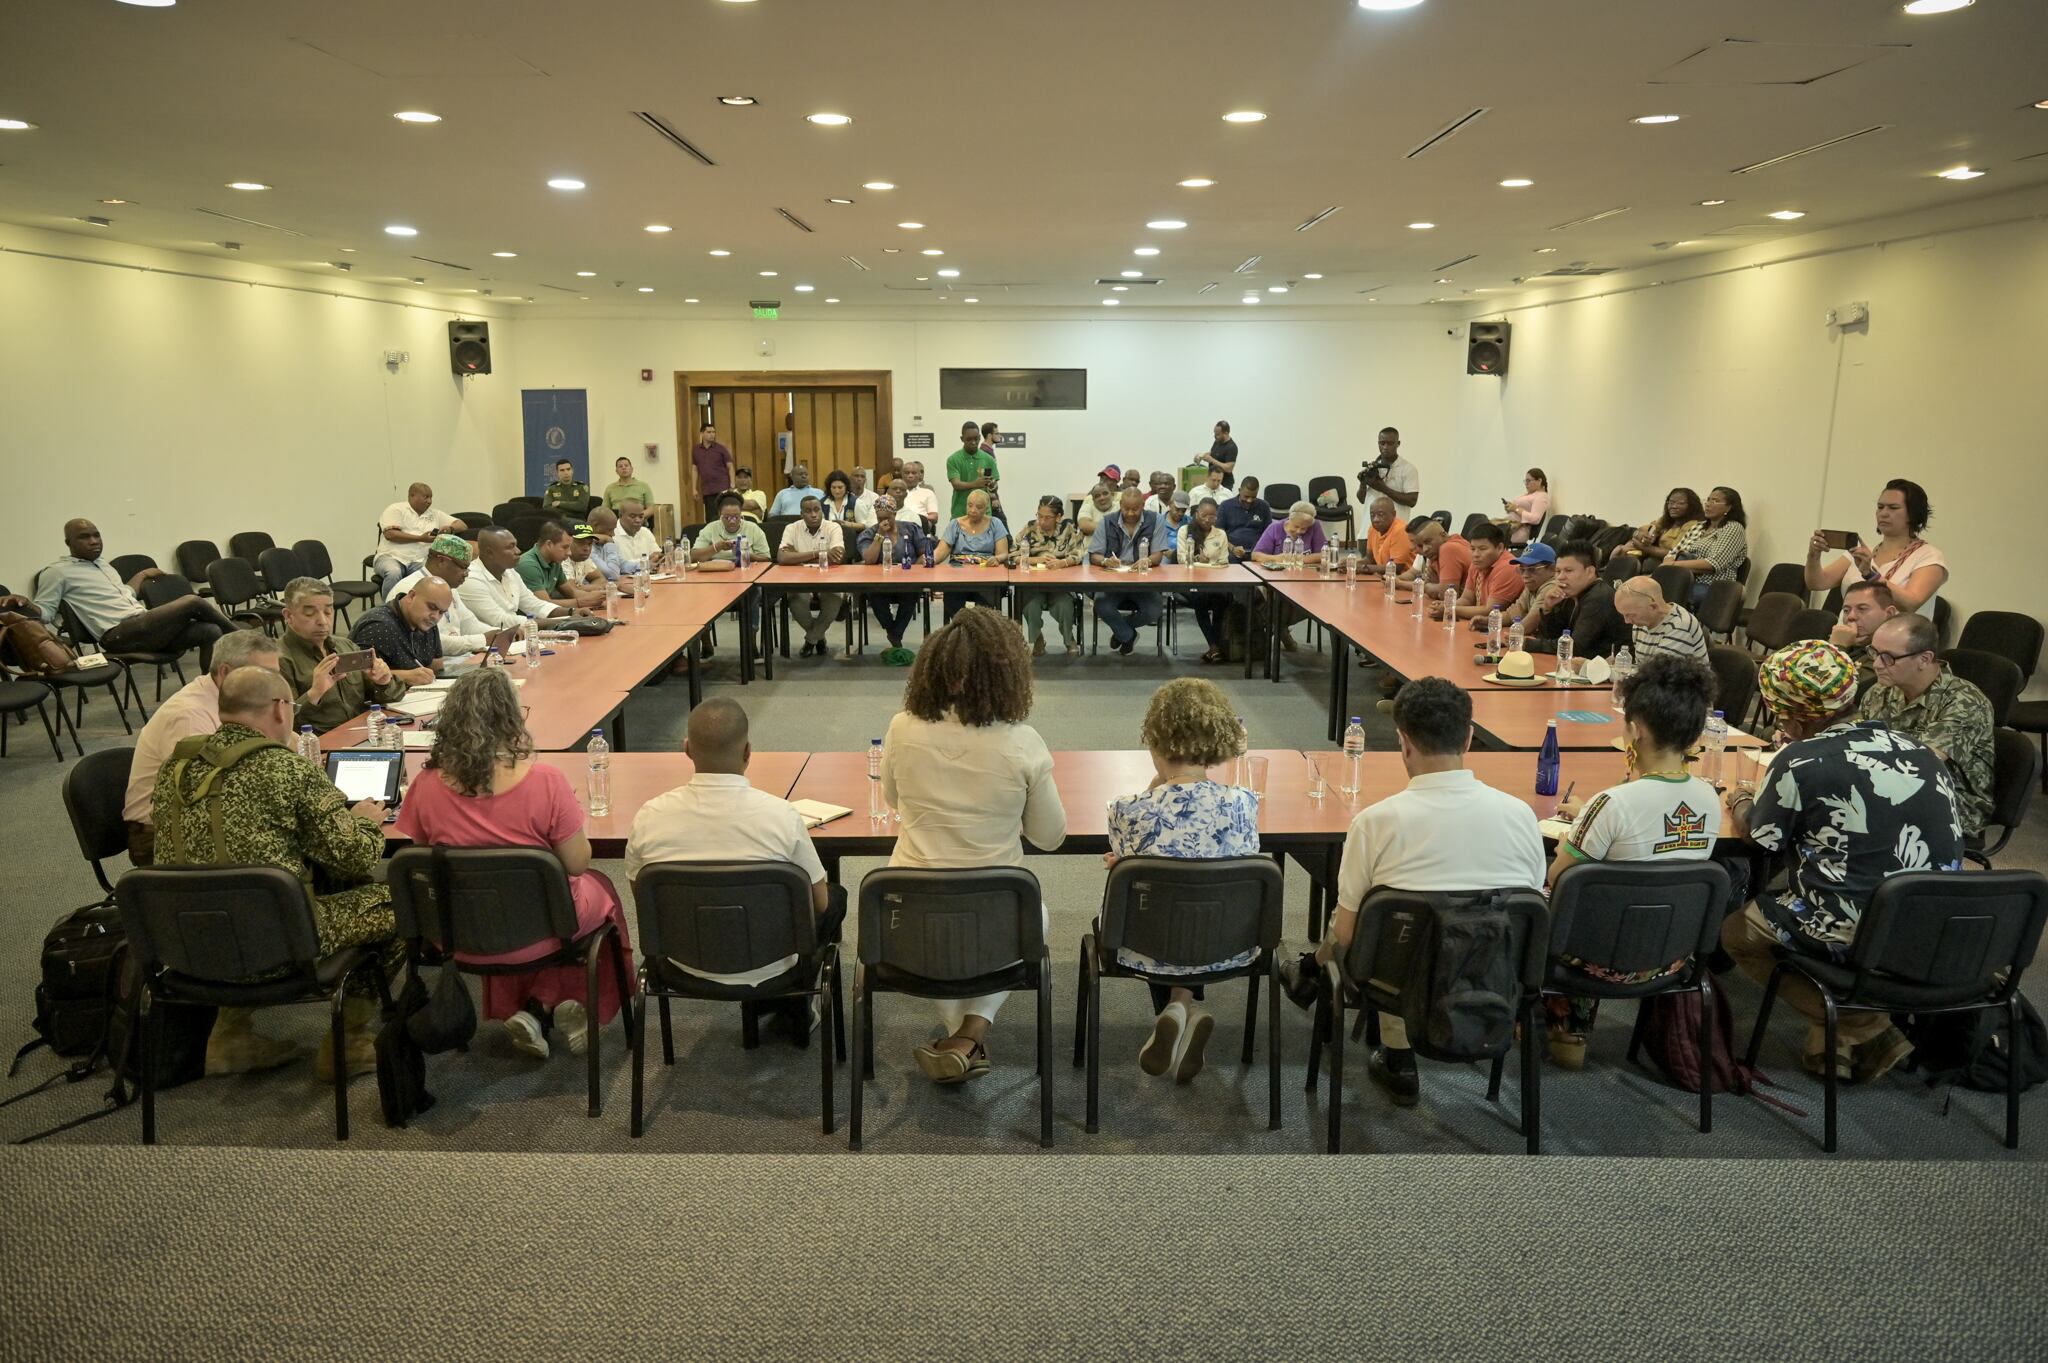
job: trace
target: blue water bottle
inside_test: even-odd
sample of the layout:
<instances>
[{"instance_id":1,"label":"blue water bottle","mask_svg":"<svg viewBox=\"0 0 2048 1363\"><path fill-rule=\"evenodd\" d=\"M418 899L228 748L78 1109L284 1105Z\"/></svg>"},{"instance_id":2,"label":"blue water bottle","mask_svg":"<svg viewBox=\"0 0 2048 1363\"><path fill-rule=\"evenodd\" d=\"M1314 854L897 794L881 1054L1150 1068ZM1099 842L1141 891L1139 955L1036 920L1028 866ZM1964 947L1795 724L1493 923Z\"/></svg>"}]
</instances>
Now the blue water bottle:
<instances>
[{"instance_id":1,"label":"blue water bottle","mask_svg":"<svg viewBox=\"0 0 2048 1363\"><path fill-rule=\"evenodd\" d=\"M1537 760L1535 790L1538 795L1552 796L1558 794L1561 762L1556 719L1548 721L1546 735Z\"/></svg>"}]
</instances>

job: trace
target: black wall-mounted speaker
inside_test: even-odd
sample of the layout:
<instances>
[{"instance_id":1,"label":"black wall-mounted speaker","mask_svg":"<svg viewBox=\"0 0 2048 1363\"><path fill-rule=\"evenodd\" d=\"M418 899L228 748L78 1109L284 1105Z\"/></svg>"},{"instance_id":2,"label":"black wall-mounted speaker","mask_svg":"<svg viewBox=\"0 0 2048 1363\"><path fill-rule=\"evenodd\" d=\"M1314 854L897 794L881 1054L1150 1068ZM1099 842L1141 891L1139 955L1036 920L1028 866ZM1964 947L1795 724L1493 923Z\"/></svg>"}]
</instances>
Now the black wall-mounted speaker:
<instances>
[{"instance_id":1,"label":"black wall-mounted speaker","mask_svg":"<svg viewBox=\"0 0 2048 1363\"><path fill-rule=\"evenodd\" d=\"M457 375L491 374L492 370L488 323L481 321L456 320L449 323L449 334L451 369Z\"/></svg>"},{"instance_id":2,"label":"black wall-mounted speaker","mask_svg":"<svg viewBox=\"0 0 2048 1363\"><path fill-rule=\"evenodd\" d=\"M1467 375L1503 375L1508 371L1511 324L1504 322L1474 322L1468 325Z\"/></svg>"}]
</instances>

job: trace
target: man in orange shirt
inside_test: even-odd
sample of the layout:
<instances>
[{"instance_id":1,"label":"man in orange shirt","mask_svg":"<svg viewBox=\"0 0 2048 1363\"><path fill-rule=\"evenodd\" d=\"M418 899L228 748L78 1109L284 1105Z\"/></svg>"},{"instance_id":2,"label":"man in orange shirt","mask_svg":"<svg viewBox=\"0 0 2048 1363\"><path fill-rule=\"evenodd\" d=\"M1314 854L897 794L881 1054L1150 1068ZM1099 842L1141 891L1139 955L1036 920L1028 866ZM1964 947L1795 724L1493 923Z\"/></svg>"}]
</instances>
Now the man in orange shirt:
<instances>
[{"instance_id":1,"label":"man in orange shirt","mask_svg":"<svg viewBox=\"0 0 2048 1363\"><path fill-rule=\"evenodd\" d=\"M1368 562L1373 569L1382 570L1389 561L1404 573L1410 568L1415 558L1415 551L1403 521L1398 516L1396 506L1390 498L1381 495L1372 502L1369 514L1369 530L1366 538Z\"/></svg>"},{"instance_id":2,"label":"man in orange shirt","mask_svg":"<svg viewBox=\"0 0 2048 1363\"><path fill-rule=\"evenodd\" d=\"M1476 525L1467 538L1472 566L1461 588L1455 612L1460 619L1484 618L1496 607L1505 607L1518 599L1523 589L1521 572L1506 549L1506 532L1498 525L1488 522ZM1441 602L1432 600L1431 615L1442 619Z\"/></svg>"},{"instance_id":3,"label":"man in orange shirt","mask_svg":"<svg viewBox=\"0 0 2048 1363\"><path fill-rule=\"evenodd\" d=\"M1461 590L1472 569L1473 558L1470 544L1462 535L1450 535L1433 518L1411 532L1411 543L1416 556L1411 570L1400 577L1403 583L1421 582L1431 589L1433 595L1440 596L1442 587L1449 586Z\"/></svg>"}]
</instances>

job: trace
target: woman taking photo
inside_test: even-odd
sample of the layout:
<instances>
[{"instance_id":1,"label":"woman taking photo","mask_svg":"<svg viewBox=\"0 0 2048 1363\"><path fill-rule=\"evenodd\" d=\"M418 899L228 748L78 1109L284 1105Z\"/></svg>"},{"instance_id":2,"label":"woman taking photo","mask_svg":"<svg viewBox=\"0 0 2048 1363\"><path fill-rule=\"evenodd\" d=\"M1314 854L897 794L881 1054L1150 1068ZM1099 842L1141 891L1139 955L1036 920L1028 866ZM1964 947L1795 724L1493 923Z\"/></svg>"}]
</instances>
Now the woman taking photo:
<instances>
[{"instance_id":1,"label":"woman taking photo","mask_svg":"<svg viewBox=\"0 0 2048 1363\"><path fill-rule=\"evenodd\" d=\"M1111 801L1108 814L1109 851L1103 859L1108 867L1127 856L1216 859L1259 855L1258 798L1248 789L1211 780L1207 771L1237 755L1241 732L1228 697L1213 682L1186 677L1166 683L1154 693L1140 732L1154 764L1156 776L1144 792ZM1150 983L1156 1026L1138 1057L1142 1070L1155 1076L1171 1072L1177 1083L1187 1083L1200 1069L1214 1018L1200 1006L1201 989ZM1226 961L1196 966L1168 966L1120 946L1117 964L1157 975L1193 974L1244 966L1256 959L1257 948Z\"/></svg>"},{"instance_id":2,"label":"woman taking photo","mask_svg":"<svg viewBox=\"0 0 2048 1363\"><path fill-rule=\"evenodd\" d=\"M1181 566L1227 567L1230 562L1230 543L1222 531L1217 528L1218 502L1205 496L1196 507L1189 525L1181 534L1176 558ZM1209 648L1200 658L1203 663L1218 664L1226 661L1227 646L1224 625L1232 593L1197 589L1188 595L1196 622Z\"/></svg>"},{"instance_id":3,"label":"woman taking photo","mask_svg":"<svg viewBox=\"0 0 2048 1363\"><path fill-rule=\"evenodd\" d=\"M1551 499L1546 476L1542 468L1529 468L1525 474L1523 495L1512 499L1501 499L1506 515L1498 522L1509 531L1510 543L1516 545L1525 544L1540 534L1549 513Z\"/></svg>"},{"instance_id":4,"label":"woman taking photo","mask_svg":"<svg viewBox=\"0 0 2048 1363\"><path fill-rule=\"evenodd\" d=\"M1747 559L1746 516L1740 494L1730 487L1718 486L1712 489L1704 505L1704 520L1694 527L1672 550L1666 565L1686 569L1695 575L1689 605L1697 611L1709 588L1714 582L1734 580L1737 568Z\"/></svg>"},{"instance_id":5,"label":"woman taking photo","mask_svg":"<svg viewBox=\"0 0 2048 1363\"><path fill-rule=\"evenodd\" d=\"M1058 848L1066 836L1066 816L1053 780L1052 757L1040 735L1025 723L1032 705L1032 667L1021 632L995 609L967 609L926 641L911 669L902 708L886 731L881 776L884 796L901 823L889 864L894 867L957 869L1023 865L1023 840L1046 852ZM1008 993L940 1004L949 1037L916 1048L918 1068L935 1083L955 1084L978 1077L991 1067L985 1038Z\"/></svg>"},{"instance_id":6,"label":"woman taking photo","mask_svg":"<svg viewBox=\"0 0 2048 1363\"><path fill-rule=\"evenodd\" d=\"M591 868L591 845L584 832L585 814L567 777L555 766L536 762L515 688L503 669L475 669L455 681L437 715L433 746L419 778L409 787L396 829L416 844L458 847L526 847L553 851L567 875L581 937L610 919L615 930L603 949L606 954L626 952L630 976L630 935L617 893L606 875ZM548 1058L550 1027L574 1055L585 1051L589 1021L586 972L581 965L556 963L524 974L483 975L484 1017L501 1020L515 1049L539 1059ZM506 966L551 955L558 949L557 939L547 938L515 951L486 956L458 953L459 961ZM613 961L599 962L598 1026L612 1021L621 1006Z\"/></svg>"},{"instance_id":7,"label":"woman taking photo","mask_svg":"<svg viewBox=\"0 0 2048 1363\"><path fill-rule=\"evenodd\" d=\"M1899 610L1933 617L1933 603L1949 574L1943 552L1920 537L1932 514L1926 491L1917 482L1896 478L1886 484L1876 503L1877 544L1873 546L1858 539L1841 555L1823 567L1821 559L1828 547L1822 530L1815 530L1808 546L1804 574L1808 590L1825 590L1852 585L1858 580L1887 585Z\"/></svg>"},{"instance_id":8,"label":"woman taking photo","mask_svg":"<svg viewBox=\"0 0 2048 1363\"><path fill-rule=\"evenodd\" d=\"M1084 561L1084 548L1076 526L1061 517L1062 501L1058 496L1041 497L1033 523L1024 529L1019 546L1023 567L1053 570L1080 566ZM1078 640L1078 614L1075 596L1070 590L1019 590L1018 604L1033 657L1043 656L1047 652L1043 634L1045 613L1051 613L1067 656L1079 656L1082 650Z\"/></svg>"},{"instance_id":9,"label":"woman taking photo","mask_svg":"<svg viewBox=\"0 0 2048 1363\"><path fill-rule=\"evenodd\" d=\"M1668 492L1662 516L1637 528L1629 543L1629 550L1653 566L1668 557L1672 551L1707 516L1698 496L1691 488L1679 487Z\"/></svg>"},{"instance_id":10,"label":"woman taking photo","mask_svg":"<svg viewBox=\"0 0 2048 1363\"><path fill-rule=\"evenodd\" d=\"M950 560L962 565L976 566L1001 562L1011 549L1008 527L990 514L991 502L986 490L976 489L967 496L965 514L947 523L941 530L934 563L942 564ZM968 604L994 605L996 597L991 593L949 589L944 592L944 619L949 622Z\"/></svg>"}]
</instances>

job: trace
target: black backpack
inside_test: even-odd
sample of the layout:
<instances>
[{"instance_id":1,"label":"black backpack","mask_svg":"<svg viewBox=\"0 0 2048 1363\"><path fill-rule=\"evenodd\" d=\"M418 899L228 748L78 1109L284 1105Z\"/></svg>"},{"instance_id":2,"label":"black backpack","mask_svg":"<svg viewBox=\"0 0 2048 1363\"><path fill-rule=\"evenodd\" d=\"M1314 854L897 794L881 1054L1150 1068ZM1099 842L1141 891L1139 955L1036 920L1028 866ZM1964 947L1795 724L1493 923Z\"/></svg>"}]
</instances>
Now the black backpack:
<instances>
[{"instance_id":1,"label":"black backpack","mask_svg":"<svg viewBox=\"0 0 2048 1363\"><path fill-rule=\"evenodd\" d=\"M1382 922L1371 978L1364 984L1367 1001L1403 1017L1411 1045L1420 1056L1455 1062L1494 1058L1511 1047L1522 996L1518 931L1504 904L1513 891L1494 891L1479 895L1439 893L1419 895L1417 905L1391 910Z\"/></svg>"},{"instance_id":2,"label":"black backpack","mask_svg":"<svg viewBox=\"0 0 2048 1363\"><path fill-rule=\"evenodd\" d=\"M18 1050L8 1072L11 1078L26 1055L43 1045L63 1057L89 1057L101 1048L106 1034L117 954L127 939L117 908L107 902L96 902L61 915L46 935L41 952L41 978L35 989L34 1030L38 1035Z\"/></svg>"},{"instance_id":3,"label":"black backpack","mask_svg":"<svg viewBox=\"0 0 2048 1363\"><path fill-rule=\"evenodd\" d=\"M2005 1093L2014 1050L2008 1013L2003 1007L1960 1012L1897 1015L1895 1020L1915 1046L1907 1067L1925 1074L1928 1086L1960 1085L1969 1089ZM2048 1079L2048 1027L2029 1001L2020 998L2022 1043L2018 1086L2023 1092Z\"/></svg>"}]
</instances>

